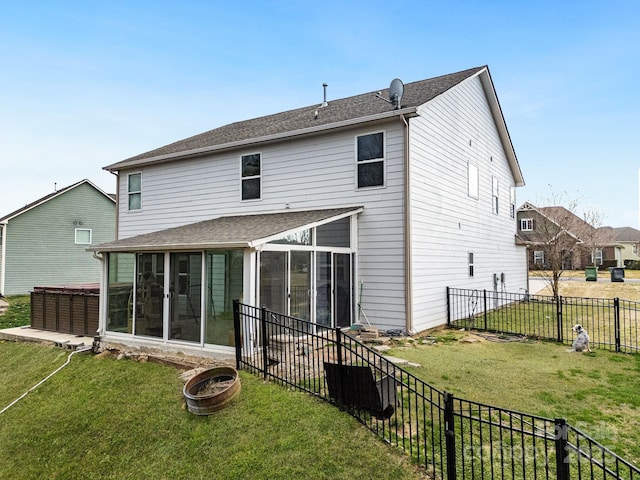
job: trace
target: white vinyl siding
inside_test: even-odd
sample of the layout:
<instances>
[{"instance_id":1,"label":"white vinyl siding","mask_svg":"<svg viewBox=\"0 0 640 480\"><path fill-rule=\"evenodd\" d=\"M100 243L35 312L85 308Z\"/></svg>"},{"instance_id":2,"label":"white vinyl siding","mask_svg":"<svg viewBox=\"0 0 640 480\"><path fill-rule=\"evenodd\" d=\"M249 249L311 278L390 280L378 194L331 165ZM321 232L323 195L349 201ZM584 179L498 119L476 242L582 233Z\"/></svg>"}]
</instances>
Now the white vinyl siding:
<instances>
[{"instance_id":1,"label":"white vinyl siding","mask_svg":"<svg viewBox=\"0 0 640 480\"><path fill-rule=\"evenodd\" d=\"M238 191L240 179L239 152L229 152L154 166L144 166L144 209L134 215L120 215L119 236L123 238L209 219L225 215L270 213L276 211L361 206L365 209L358 217L358 256L355 282L361 282L362 296L363 312L371 322L377 322L383 329L404 327L403 184L403 124L397 120L385 126L385 187L382 195L380 188L357 189L354 165L356 136L371 133L371 128L346 131L267 145L261 147L261 174L262 190L260 202L241 202ZM126 188L126 173L121 175L121 188ZM120 212L126 212L126 204L120 204Z\"/></svg>"},{"instance_id":2,"label":"white vinyl siding","mask_svg":"<svg viewBox=\"0 0 640 480\"><path fill-rule=\"evenodd\" d=\"M419 331L444 324L447 319L445 286L479 289L493 289L493 274L505 273L506 282L505 291L518 291L526 286L526 249L515 244L516 225L508 215L494 215L492 206L493 178L497 178L504 186L513 186L515 182L480 82L477 78L471 78L420 108L421 116L410 119L411 185L411 239L412 249L413 329ZM479 201L468 195L468 162L478 165L479 177ZM469 276L469 254L474 252L473 277Z\"/></svg>"},{"instance_id":3,"label":"white vinyl siding","mask_svg":"<svg viewBox=\"0 0 640 480\"><path fill-rule=\"evenodd\" d=\"M469 197L477 199L479 196L479 172L477 166L469 162L468 165L468 193Z\"/></svg>"}]
</instances>

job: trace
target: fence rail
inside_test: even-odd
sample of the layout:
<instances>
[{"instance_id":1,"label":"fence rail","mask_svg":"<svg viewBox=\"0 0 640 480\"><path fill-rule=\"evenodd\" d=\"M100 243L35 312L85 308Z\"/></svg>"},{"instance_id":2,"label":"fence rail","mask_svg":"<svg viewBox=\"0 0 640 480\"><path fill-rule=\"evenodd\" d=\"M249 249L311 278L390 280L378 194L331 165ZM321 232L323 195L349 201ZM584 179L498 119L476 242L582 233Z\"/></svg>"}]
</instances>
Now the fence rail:
<instances>
[{"instance_id":1,"label":"fence rail","mask_svg":"<svg viewBox=\"0 0 640 480\"><path fill-rule=\"evenodd\" d=\"M236 361L238 368L261 375L266 379L314 395L347 411L386 442L403 450L434 479L570 479L640 479L640 469L622 459L561 419L550 419L512 411L461 399L431 386L355 339L348 330L328 328L261 308L234 302Z\"/></svg>"},{"instance_id":2,"label":"fence rail","mask_svg":"<svg viewBox=\"0 0 640 480\"><path fill-rule=\"evenodd\" d=\"M576 324L580 324L588 331L592 347L627 353L640 353L640 302L618 299L534 295L483 290L461 289L447 287L448 325L454 327L523 335L571 344L575 336L572 327Z\"/></svg>"}]
</instances>

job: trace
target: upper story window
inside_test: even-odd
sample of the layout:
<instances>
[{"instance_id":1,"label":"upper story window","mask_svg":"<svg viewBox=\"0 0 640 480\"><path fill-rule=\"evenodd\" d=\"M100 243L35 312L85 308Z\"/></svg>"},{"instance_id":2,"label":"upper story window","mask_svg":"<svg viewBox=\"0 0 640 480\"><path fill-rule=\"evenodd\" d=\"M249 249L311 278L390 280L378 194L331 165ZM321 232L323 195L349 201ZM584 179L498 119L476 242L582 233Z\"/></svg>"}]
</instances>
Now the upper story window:
<instances>
[{"instance_id":1,"label":"upper story window","mask_svg":"<svg viewBox=\"0 0 640 480\"><path fill-rule=\"evenodd\" d=\"M241 199L244 200L261 199L261 153L253 153L255 154L243 155L241 158Z\"/></svg>"},{"instance_id":2,"label":"upper story window","mask_svg":"<svg viewBox=\"0 0 640 480\"><path fill-rule=\"evenodd\" d=\"M513 220L514 219L516 215L516 190L514 186L510 186L510 216Z\"/></svg>"},{"instance_id":3,"label":"upper story window","mask_svg":"<svg viewBox=\"0 0 640 480\"><path fill-rule=\"evenodd\" d=\"M137 173L133 174L128 174L128 185L127 189L128 195L128 209L129 211L141 209L141 173Z\"/></svg>"},{"instance_id":4,"label":"upper story window","mask_svg":"<svg viewBox=\"0 0 640 480\"><path fill-rule=\"evenodd\" d=\"M362 135L357 137L357 184L358 188L374 187L384 185L384 132Z\"/></svg>"},{"instance_id":5,"label":"upper story window","mask_svg":"<svg viewBox=\"0 0 640 480\"><path fill-rule=\"evenodd\" d=\"M492 178L492 195L493 213L498 215L499 211L499 190L498 179L495 175Z\"/></svg>"},{"instance_id":6,"label":"upper story window","mask_svg":"<svg viewBox=\"0 0 640 480\"><path fill-rule=\"evenodd\" d=\"M532 218L524 218L520 220L520 230L523 231L533 231L534 229L534 222Z\"/></svg>"},{"instance_id":7,"label":"upper story window","mask_svg":"<svg viewBox=\"0 0 640 480\"><path fill-rule=\"evenodd\" d=\"M469 277L473 277L474 275L474 253L472 252L468 252L468 269Z\"/></svg>"},{"instance_id":8,"label":"upper story window","mask_svg":"<svg viewBox=\"0 0 640 480\"><path fill-rule=\"evenodd\" d=\"M479 198L479 171L477 166L468 162L468 193L469 197L475 198Z\"/></svg>"},{"instance_id":9,"label":"upper story window","mask_svg":"<svg viewBox=\"0 0 640 480\"><path fill-rule=\"evenodd\" d=\"M75 231L75 244L85 244L89 245L92 241L92 230L88 229L76 228Z\"/></svg>"}]
</instances>

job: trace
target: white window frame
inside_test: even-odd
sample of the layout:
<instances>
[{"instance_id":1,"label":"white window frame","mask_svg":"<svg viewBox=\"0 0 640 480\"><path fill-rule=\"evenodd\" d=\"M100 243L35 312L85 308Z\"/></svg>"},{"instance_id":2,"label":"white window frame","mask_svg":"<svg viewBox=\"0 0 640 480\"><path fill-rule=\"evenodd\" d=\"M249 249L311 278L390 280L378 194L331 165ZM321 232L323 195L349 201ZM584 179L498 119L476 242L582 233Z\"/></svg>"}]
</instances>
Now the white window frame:
<instances>
[{"instance_id":1,"label":"white window frame","mask_svg":"<svg viewBox=\"0 0 640 480\"><path fill-rule=\"evenodd\" d=\"M475 199L479 199L479 170L478 166L468 161L468 196Z\"/></svg>"},{"instance_id":2,"label":"white window frame","mask_svg":"<svg viewBox=\"0 0 640 480\"><path fill-rule=\"evenodd\" d=\"M240 173L240 200L243 202L257 201L262 199L263 190L262 173L263 160L263 156L262 152L253 152L249 153L241 154L239 163ZM243 176L243 161L245 157L253 156L258 154L259 158L259 172L257 175L253 175ZM243 182L250 180L256 180L256 178L259 182L259 193L258 197L252 198L243 198Z\"/></svg>"},{"instance_id":3,"label":"white window frame","mask_svg":"<svg viewBox=\"0 0 640 480\"><path fill-rule=\"evenodd\" d=\"M498 215L499 213L499 184L498 177L496 176L492 176L492 209L494 214Z\"/></svg>"},{"instance_id":4,"label":"white window frame","mask_svg":"<svg viewBox=\"0 0 640 480\"><path fill-rule=\"evenodd\" d=\"M386 170L386 148L387 144L386 137L386 130L378 130L376 131L367 132L356 135L354 139L355 163L355 186L356 190L363 190L379 188L385 188L387 179ZM382 135L382 157L358 161L358 138L380 134ZM359 165L371 164L373 163L382 163L382 183L378 185L363 186L359 187L359 173L358 169Z\"/></svg>"},{"instance_id":5,"label":"white window frame","mask_svg":"<svg viewBox=\"0 0 640 480\"><path fill-rule=\"evenodd\" d=\"M127 175L127 211L138 211L142 209L142 172L135 172ZM140 179L140 185L139 190L131 190L131 177L138 175ZM139 198L139 208L131 208L131 199L133 195L137 195Z\"/></svg>"},{"instance_id":6,"label":"white window frame","mask_svg":"<svg viewBox=\"0 0 640 480\"><path fill-rule=\"evenodd\" d=\"M469 278L470 278L474 277L475 269L475 264L474 253L473 251L469 251L467 256L468 262L468 274Z\"/></svg>"},{"instance_id":7,"label":"white window frame","mask_svg":"<svg viewBox=\"0 0 640 480\"><path fill-rule=\"evenodd\" d=\"M523 231L533 231L534 229L534 222L533 218L522 218L520 221L520 230Z\"/></svg>"},{"instance_id":8,"label":"white window frame","mask_svg":"<svg viewBox=\"0 0 640 480\"><path fill-rule=\"evenodd\" d=\"M544 265L544 251L534 251L533 259L533 263L535 264Z\"/></svg>"},{"instance_id":9,"label":"white window frame","mask_svg":"<svg viewBox=\"0 0 640 480\"><path fill-rule=\"evenodd\" d=\"M92 229L86 228L75 228L75 244L80 245L90 245L92 242ZM89 234L89 242L79 241L78 236L79 232L88 232Z\"/></svg>"},{"instance_id":10,"label":"white window frame","mask_svg":"<svg viewBox=\"0 0 640 480\"><path fill-rule=\"evenodd\" d=\"M510 217L515 220L516 214L516 190L515 186L510 186Z\"/></svg>"},{"instance_id":11,"label":"white window frame","mask_svg":"<svg viewBox=\"0 0 640 480\"><path fill-rule=\"evenodd\" d=\"M595 252L595 262L593 256L594 258L593 251L590 255L592 265L593 264L597 266L602 266L603 264L603 250L601 249L596 249Z\"/></svg>"}]
</instances>

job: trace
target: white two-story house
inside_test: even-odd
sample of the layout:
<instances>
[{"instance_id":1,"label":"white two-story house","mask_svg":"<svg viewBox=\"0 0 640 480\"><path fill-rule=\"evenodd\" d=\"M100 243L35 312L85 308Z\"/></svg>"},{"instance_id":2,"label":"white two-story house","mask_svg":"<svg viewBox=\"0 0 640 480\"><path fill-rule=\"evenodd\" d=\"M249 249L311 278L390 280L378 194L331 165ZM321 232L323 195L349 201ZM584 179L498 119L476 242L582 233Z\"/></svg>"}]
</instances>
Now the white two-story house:
<instances>
[{"instance_id":1,"label":"white two-story house","mask_svg":"<svg viewBox=\"0 0 640 480\"><path fill-rule=\"evenodd\" d=\"M104 260L100 334L105 341L195 350L230 350L233 342L232 299L334 327L358 323L414 333L445 324L447 312L446 286L521 291L528 285L525 247L516 245L515 188L525 184L487 66L405 84L400 98L390 102L388 89L363 94L226 125L105 167L118 176L118 203L117 240L92 248Z\"/></svg>"}]
</instances>

